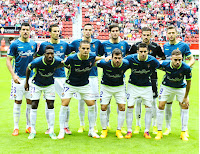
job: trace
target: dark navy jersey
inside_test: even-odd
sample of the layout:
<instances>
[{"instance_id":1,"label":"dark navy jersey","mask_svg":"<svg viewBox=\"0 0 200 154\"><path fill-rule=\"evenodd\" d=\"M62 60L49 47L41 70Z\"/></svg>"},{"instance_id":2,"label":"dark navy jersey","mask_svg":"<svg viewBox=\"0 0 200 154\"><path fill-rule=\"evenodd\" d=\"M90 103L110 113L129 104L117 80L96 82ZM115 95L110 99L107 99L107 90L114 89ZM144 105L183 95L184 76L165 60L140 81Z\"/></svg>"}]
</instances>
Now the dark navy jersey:
<instances>
[{"instance_id":1,"label":"dark navy jersey","mask_svg":"<svg viewBox=\"0 0 200 154\"><path fill-rule=\"evenodd\" d=\"M155 58L157 57L161 58L165 57L165 55L163 51L162 50L161 46L158 44L154 42L150 42L149 46L148 44L148 49L149 55L156 57ZM139 42L138 42L132 45L128 53L129 56L129 54L133 54L137 53L138 47L139 44L143 42L141 41ZM157 72L156 70L152 73L151 78L152 79L157 79Z\"/></svg>"},{"instance_id":2,"label":"dark navy jersey","mask_svg":"<svg viewBox=\"0 0 200 154\"><path fill-rule=\"evenodd\" d=\"M30 63L29 64L28 66L30 70L34 70L35 73L33 78L32 83L33 83L39 86L48 86L52 84L54 84L54 80L53 76L56 69L61 63L62 59L61 59L58 57L54 57L53 62L50 64L46 64L44 60L44 56L40 56L42 57L39 57L35 59Z\"/></svg>"},{"instance_id":3,"label":"dark navy jersey","mask_svg":"<svg viewBox=\"0 0 200 154\"><path fill-rule=\"evenodd\" d=\"M189 65L184 62L182 62L182 64L177 68L173 68L170 60L165 60L161 65L161 69L166 72L166 73L163 79L162 84L170 87L177 88L182 88L186 87L186 84L184 82L184 77L187 80L191 80L192 75L191 74L191 69Z\"/></svg>"},{"instance_id":4,"label":"dark navy jersey","mask_svg":"<svg viewBox=\"0 0 200 154\"><path fill-rule=\"evenodd\" d=\"M118 43L111 43L110 40L106 40L108 41L105 41L101 44L103 44L103 54L102 52L103 56L105 53L105 57L110 56L112 56L112 51L116 48L120 49L121 50L123 54L122 56L125 57L125 56L128 52L130 47L129 46L127 42L125 41L121 41Z\"/></svg>"},{"instance_id":5,"label":"dark navy jersey","mask_svg":"<svg viewBox=\"0 0 200 154\"><path fill-rule=\"evenodd\" d=\"M164 53L166 57L166 59L170 60L171 58L171 54L173 50L177 49L181 51L183 58L184 61L186 57L190 57L192 54L190 50L189 45L181 41L179 42L178 43L173 45L169 43L170 42L165 43L163 47L164 47Z\"/></svg>"},{"instance_id":6,"label":"dark navy jersey","mask_svg":"<svg viewBox=\"0 0 200 154\"><path fill-rule=\"evenodd\" d=\"M114 67L113 65L113 61L111 60L110 59L107 63L103 58L102 60L97 62L97 66L103 68L103 75L101 83L105 85L112 86L119 86L124 84L123 80L124 74L129 67L129 63L128 60L123 59L123 60L120 66L118 67Z\"/></svg>"},{"instance_id":7,"label":"dark navy jersey","mask_svg":"<svg viewBox=\"0 0 200 154\"><path fill-rule=\"evenodd\" d=\"M52 45L54 48L54 56L58 56L59 57L63 60L64 60L65 56L70 54L71 52L70 48L68 44L68 43L65 42L61 40L60 39L59 43L54 44L50 42L46 42L48 41L41 43L39 50L37 54L40 56L42 56L45 52L45 47L48 45ZM64 67L56 69L55 74L54 72L54 77L66 77Z\"/></svg>"},{"instance_id":8,"label":"dark navy jersey","mask_svg":"<svg viewBox=\"0 0 200 154\"><path fill-rule=\"evenodd\" d=\"M37 43L32 40L31 40L28 42L23 42L18 39L11 44L9 49L7 55L8 56L12 57L14 59L13 63L14 71L20 78L26 78L26 69L29 63L33 60L33 56L34 54L37 50ZM32 71L30 76L34 75L33 74Z\"/></svg>"},{"instance_id":9,"label":"dark navy jersey","mask_svg":"<svg viewBox=\"0 0 200 154\"><path fill-rule=\"evenodd\" d=\"M65 66L70 66L67 77L66 83L67 83L73 86L83 86L88 84L89 82L89 75L91 70L93 66L95 61L96 55L95 53L90 52L87 60L81 60L81 59L78 54L79 53L74 54L69 56L64 63Z\"/></svg>"},{"instance_id":10,"label":"dark navy jersey","mask_svg":"<svg viewBox=\"0 0 200 154\"><path fill-rule=\"evenodd\" d=\"M148 55L145 61L140 61L138 57L138 54L134 54L130 55L127 55L129 56L125 57L129 62L131 70L131 74L129 79L129 83L133 84L137 86L151 86L150 77L153 71L161 66L160 65L160 64L156 58L150 55Z\"/></svg>"},{"instance_id":11,"label":"dark navy jersey","mask_svg":"<svg viewBox=\"0 0 200 154\"><path fill-rule=\"evenodd\" d=\"M91 52L92 52L99 56L102 56L102 52L103 54L102 49L103 51L102 43L97 39L92 39L92 41L90 43L90 48ZM82 41L82 39L78 39L76 40L75 40L70 44L71 50L76 52L77 54L79 51L80 42ZM91 72L90 71L90 76L98 76L97 67L95 66L93 66Z\"/></svg>"}]
</instances>

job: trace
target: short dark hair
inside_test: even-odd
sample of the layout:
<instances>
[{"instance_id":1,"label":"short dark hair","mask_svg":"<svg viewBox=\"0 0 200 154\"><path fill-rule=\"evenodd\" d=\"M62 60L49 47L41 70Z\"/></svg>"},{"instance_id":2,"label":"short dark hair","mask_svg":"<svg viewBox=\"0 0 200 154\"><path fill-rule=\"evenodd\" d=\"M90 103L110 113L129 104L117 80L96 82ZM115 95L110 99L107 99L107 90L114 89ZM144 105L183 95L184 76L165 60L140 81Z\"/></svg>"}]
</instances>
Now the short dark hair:
<instances>
[{"instance_id":1,"label":"short dark hair","mask_svg":"<svg viewBox=\"0 0 200 154\"><path fill-rule=\"evenodd\" d=\"M58 24L51 24L49 28L49 32L51 32L53 27L59 27Z\"/></svg>"},{"instance_id":2,"label":"short dark hair","mask_svg":"<svg viewBox=\"0 0 200 154\"><path fill-rule=\"evenodd\" d=\"M30 24L26 22L24 22L21 24L20 31L23 25L24 26L29 26L30 29Z\"/></svg>"},{"instance_id":3,"label":"short dark hair","mask_svg":"<svg viewBox=\"0 0 200 154\"><path fill-rule=\"evenodd\" d=\"M167 31L170 29L175 29L176 32L177 30L177 28L173 25L171 25L167 27Z\"/></svg>"},{"instance_id":4,"label":"short dark hair","mask_svg":"<svg viewBox=\"0 0 200 154\"><path fill-rule=\"evenodd\" d=\"M82 40L80 43L79 47L83 46L81 45L84 44L90 44L90 42L86 40Z\"/></svg>"},{"instance_id":5,"label":"short dark hair","mask_svg":"<svg viewBox=\"0 0 200 154\"><path fill-rule=\"evenodd\" d=\"M151 29L148 27L143 27L142 29L142 33L144 31L150 31L151 33Z\"/></svg>"},{"instance_id":6,"label":"short dark hair","mask_svg":"<svg viewBox=\"0 0 200 154\"><path fill-rule=\"evenodd\" d=\"M111 32L112 28L118 27L120 29L118 24L115 23L109 26L109 32Z\"/></svg>"},{"instance_id":7,"label":"short dark hair","mask_svg":"<svg viewBox=\"0 0 200 154\"><path fill-rule=\"evenodd\" d=\"M174 49L176 50L173 50L171 54L174 55L182 55L181 51L178 49Z\"/></svg>"},{"instance_id":8,"label":"short dark hair","mask_svg":"<svg viewBox=\"0 0 200 154\"><path fill-rule=\"evenodd\" d=\"M115 55L120 55L121 54L122 56L122 51L120 49L116 48L112 51L112 58L114 54Z\"/></svg>"},{"instance_id":9,"label":"short dark hair","mask_svg":"<svg viewBox=\"0 0 200 154\"><path fill-rule=\"evenodd\" d=\"M46 50L50 49L54 50L54 47L51 45L47 45L45 48L45 52L46 54Z\"/></svg>"},{"instance_id":10,"label":"short dark hair","mask_svg":"<svg viewBox=\"0 0 200 154\"><path fill-rule=\"evenodd\" d=\"M87 26L89 26L93 27L92 24L88 23L84 25L83 28L83 29Z\"/></svg>"},{"instance_id":11,"label":"short dark hair","mask_svg":"<svg viewBox=\"0 0 200 154\"><path fill-rule=\"evenodd\" d=\"M140 48L148 48L148 45L144 43L140 43L138 46L138 51L139 49Z\"/></svg>"}]
</instances>

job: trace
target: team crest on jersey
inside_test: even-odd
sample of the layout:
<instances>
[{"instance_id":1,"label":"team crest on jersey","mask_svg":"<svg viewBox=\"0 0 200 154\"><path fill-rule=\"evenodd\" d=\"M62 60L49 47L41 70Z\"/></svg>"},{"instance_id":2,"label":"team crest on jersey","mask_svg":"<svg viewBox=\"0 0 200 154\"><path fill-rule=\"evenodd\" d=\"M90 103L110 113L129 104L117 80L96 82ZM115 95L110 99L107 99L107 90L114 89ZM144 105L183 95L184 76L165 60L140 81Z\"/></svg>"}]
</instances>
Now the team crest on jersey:
<instances>
[{"instance_id":1,"label":"team crest on jersey","mask_svg":"<svg viewBox=\"0 0 200 154\"><path fill-rule=\"evenodd\" d=\"M92 63L91 60L89 64L91 67Z\"/></svg>"},{"instance_id":2,"label":"team crest on jersey","mask_svg":"<svg viewBox=\"0 0 200 154\"><path fill-rule=\"evenodd\" d=\"M150 68L150 64L147 64L147 67Z\"/></svg>"},{"instance_id":3,"label":"team crest on jersey","mask_svg":"<svg viewBox=\"0 0 200 154\"><path fill-rule=\"evenodd\" d=\"M93 44L93 48L95 48L95 44Z\"/></svg>"},{"instance_id":4,"label":"team crest on jersey","mask_svg":"<svg viewBox=\"0 0 200 154\"><path fill-rule=\"evenodd\" d=\"M63 50L63 46L61 46L60 49Z\"/></svg>"},{"instance_id":5,"label":"team crest on jersey","mask_svg":"<svg viewBox=\"0 0 200 154\"><path fill-rule=\"evenodd\" d=\"M32 51L34 49L33 45L32 47L31 45Z\"/></svg>"},{"instance_id":6,"label":"team crest on jersey","mask_svg":"<svg viewBox=\"0 0 200 154\"><path fill-rule=\"evenodd\" d=\"M152 52L152 50L149 50L150 55Z\"/></svg>"},{"instance_id":7,"label":"team crest on jersey","mask_svg":"<svg viewBox=\"0 0 200 154\"><path fill-rule=\"evenodd\" d=\"M122 51L123 50L123 46L121 46Z\"/></svg>"},{"instance_id":8,"label":"team crest on jersey","mask_svg":"<svg viewBox=\"0 0 200 154\"><path fill-rule=\"evenodd\" d=\"M182 76L182 73L178 74L181 76Z\"/></svg>"}]
</instances>

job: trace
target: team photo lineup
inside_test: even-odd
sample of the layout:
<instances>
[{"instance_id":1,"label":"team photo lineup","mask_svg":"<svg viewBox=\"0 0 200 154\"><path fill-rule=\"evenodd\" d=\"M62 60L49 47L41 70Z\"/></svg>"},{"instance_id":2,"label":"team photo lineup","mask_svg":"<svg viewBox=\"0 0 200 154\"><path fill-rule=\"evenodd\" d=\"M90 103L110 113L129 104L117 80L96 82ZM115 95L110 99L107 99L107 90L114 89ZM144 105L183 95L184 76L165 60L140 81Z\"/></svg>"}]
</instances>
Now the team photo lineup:
<instances>
[{"instance_id":1,"label":"team photo lineup","mask_svg":"<svg viewBox=\"0 0 200 154\"><path fill-rule=\"evenodd\" d=\"M88 115L89 127L88 136L95 138L106 138L109 134L110 126L111 100L113 95L117 106L117 122L116 136L120 139L124 138L129 139L142 132L145 139L152 139L151 134L155 134L155 140L160 140L171 133L172 102L176 100L180 106L180 115L181 125L180 138L184 141L188 141L189 137L188 123L189 117L189 100L188 96L190 90L192 74L192 65L194 65L195 61L188 44L183 42L177 38L177 28L173 25L169 25L166 32L168 41L164 44L163 48L158 44L150 40L152 36L151 28L147 27L142 27L141 41L137 42L130 46L126 41L120 38L120 29L118 24L111 24L108 29L109 39L103 42L97 39L92 38L94 30L92 24L88 23L83 26L82 35L82 39L74 40L69 44L59 38L60 34L60 29L58 24L51 24L49 28L50 38L39 45L30 38L30 34L31 28L29 23L21 23L20 33L20 37L11 44L7 53L6 65L12 77L12 81L10 98L14 100L13 114L14 126L13 136L19 136L19 124L22 100L24 95L26 99L26 118L27 122L26 129L26 133L30 133L27 139L39 138L36 127L37 111L41 96L45 99L46 105L45 113L48 126L46 133L52 139L63 139L67 135L72 135L69 124L70 108L70 102L72 97L76 98L78 102L78 112L80 123L77 133L83 133L85 130L85 102L88 107ZM59 115L59 120L60 130L58 135L54 134L55 113L54 108L55 92L59 96L61 104ZM141 130L141 117L142 105L145 105L145 130ZM158 87L158 82L157 69L161 70L165 73L160 87ZM97 68L102 68L103 75L99 85ZM96 122L100 118L102 130L98 130ZM129 69L131 70L130 76L125 76L125 72ZM164 116L166 125L165 130L162 130L163 126ZM98 108L97 99L100 99L100 110ZM137 124L132 124L135 117ZM125 78L128 78L128 83L125 82ZM153 131L149 132L152 125ZM98 118L98 112L100 112L100 116ZM186 57L188 60L186 64Z\"/></svg>"}]
</instances>

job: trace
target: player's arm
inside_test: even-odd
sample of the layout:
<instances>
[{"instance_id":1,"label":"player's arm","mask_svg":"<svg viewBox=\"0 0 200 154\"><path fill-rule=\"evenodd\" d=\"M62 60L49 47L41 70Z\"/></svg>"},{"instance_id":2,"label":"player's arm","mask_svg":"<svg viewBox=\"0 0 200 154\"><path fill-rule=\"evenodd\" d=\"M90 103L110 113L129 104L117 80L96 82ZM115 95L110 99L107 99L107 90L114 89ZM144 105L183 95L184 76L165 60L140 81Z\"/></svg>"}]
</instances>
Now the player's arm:
<instances>
[{"instance_id":1,"label":"player's arm","mask_svg":"<svg viewBox=\"0 0 200 154\"><path fill-rule=\"evenodd\" d=\"M32 64L29 64L26 69L26 81L24 87L26 91L29 91L29 83L28 83L31 71L31 67L29 66Z\"/></svg>"},{"instance_id":2,"label":"player's arm","mask_svg":"<svg viewBox=\"0 0 200 154\"><path fill-rule=\"evenodd\" d=\"M112 60L112 56L102 57L96 56L95 61L99 61L100 60L105 59L106 62L110 60L111 58Z\"/></svg>"},{"instance_id":3,"label":"player's arm","mask_svg":"<svg viewBox=\"0 0 200 154\"><path fill-rule=\"evenodd\" d=\"M156 49L157 49L157 54L160 59L161 57L161 60L165 60L166 58L164 52L162 50L161 46L159 44Z\"/></svg>"},{"instance_id":4,"label":"player's arm","mask_svg":"<svg viewBox=\"0 0 200 154\"><path fill-rule=\"evenodd\" d=\"M20 80L18 75L15 74L12 66L11 62L13 58L14 57L7 56L6 63L8 69L11 74L13 79L15 83L20 84Z\"/></svg>"},{"instance_id":5,"label":"player's arm","mask_svg":"<svg viewBox=\"0 0 200 154\"><path fill-rule=\"evenodd\" d=\"M186 90L182 104L184 104L188 107L189 106L189 102L188 95L190 90L191 84L191 78L190 80L186 80L187 82Z\"/></svg>"},{"instance_id":6,"label":"player's arm","mask_svg":"<svg viewBox=\"0 0 200 154\"><path fill-rule=\"evenodd\" d=\"M195 61L194 57L192 56L194 55L192 55L188 57L189 61L188 65L191 67L194 65Z\"/></svg>"}]
</instances>

